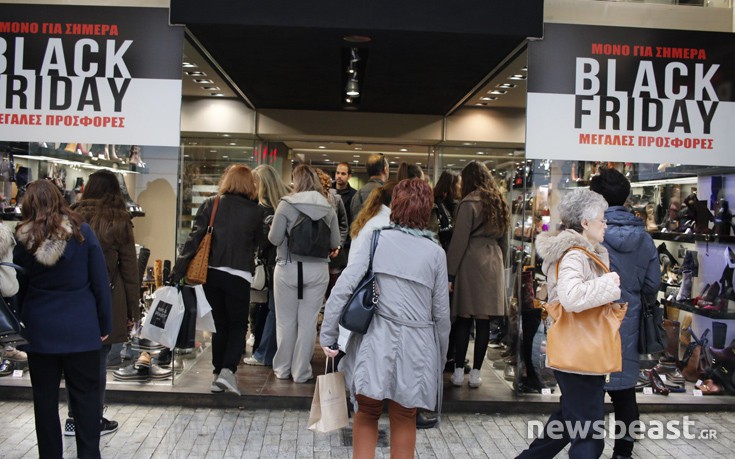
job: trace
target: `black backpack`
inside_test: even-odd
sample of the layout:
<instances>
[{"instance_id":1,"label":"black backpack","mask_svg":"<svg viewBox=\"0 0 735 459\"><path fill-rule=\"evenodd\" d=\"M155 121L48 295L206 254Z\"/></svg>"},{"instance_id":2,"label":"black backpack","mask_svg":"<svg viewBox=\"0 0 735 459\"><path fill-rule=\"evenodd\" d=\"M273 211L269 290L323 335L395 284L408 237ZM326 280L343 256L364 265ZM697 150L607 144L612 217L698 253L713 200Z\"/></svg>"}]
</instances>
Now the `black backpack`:
<instances>
[{"instance_id":1,"label":"black backpack","mask_svg":"<svg viewBox=\"0 0 735 459\"><path fill-rule=\"evenodd\" d=\"M288 236L289 239L288 244L289 252L296 255L320 258L327 258L331 250L331 230L324 217L314 221L307 215L299 211L299 215Z\"/></svg>"}]
</instances>

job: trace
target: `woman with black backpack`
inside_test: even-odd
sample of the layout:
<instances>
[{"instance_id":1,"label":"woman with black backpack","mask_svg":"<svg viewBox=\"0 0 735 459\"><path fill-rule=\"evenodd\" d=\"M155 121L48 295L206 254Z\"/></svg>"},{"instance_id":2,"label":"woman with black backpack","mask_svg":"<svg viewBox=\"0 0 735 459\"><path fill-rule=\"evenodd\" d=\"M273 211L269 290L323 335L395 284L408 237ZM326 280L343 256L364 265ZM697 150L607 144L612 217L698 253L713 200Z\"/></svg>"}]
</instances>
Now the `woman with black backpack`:
<instances>
[{"instance_id":1,"label":"woman with black backpack","mask_svg":"<svg viewBox=\"0 0 735 459\"><path fill-rule=\"evenodd\" d=\"M322 193L322 185L316 172L310 166L301 164L293 172L293 194L283 197L276 210L268 238L273 245L277 246L276 267L274 274L274 291L275 297L277 350L273 360L273 369L277 379L292 379L297 383L304 383L313 378L311 363L315 345L317 319L322 306L329 279L328 261L339 253L340 245L340 230L335 210Z\"/></svg>"}]
</instances>

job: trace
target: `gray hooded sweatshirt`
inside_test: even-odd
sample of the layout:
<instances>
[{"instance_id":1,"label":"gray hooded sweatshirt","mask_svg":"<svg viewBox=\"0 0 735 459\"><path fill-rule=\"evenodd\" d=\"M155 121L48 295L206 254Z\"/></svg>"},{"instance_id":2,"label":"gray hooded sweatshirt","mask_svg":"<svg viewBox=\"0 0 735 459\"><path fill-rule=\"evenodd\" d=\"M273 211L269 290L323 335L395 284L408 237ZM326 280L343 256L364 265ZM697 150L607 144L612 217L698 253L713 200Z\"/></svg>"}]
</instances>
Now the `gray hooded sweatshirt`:
<instances>
[{"instance_id":1,"label":"gray hooded sweatshirt","mask_svg":"<svg viewBox=\"0 0 735 459\"><path fill-rule=\"evenodd\" d=\"M296 222L301 212L307 215L313 220L321 219L326 217L326 221L331 231L331 248L337 248L340 244L340 231L336 211L323 195L315 191L307 191L298 193L282 198L277 207L268 236L269 241L277 247L277 262L291 261L314 262L329 262L328 258L319 258L289 254L287 236Z\"/></svg>"}]
</instances>

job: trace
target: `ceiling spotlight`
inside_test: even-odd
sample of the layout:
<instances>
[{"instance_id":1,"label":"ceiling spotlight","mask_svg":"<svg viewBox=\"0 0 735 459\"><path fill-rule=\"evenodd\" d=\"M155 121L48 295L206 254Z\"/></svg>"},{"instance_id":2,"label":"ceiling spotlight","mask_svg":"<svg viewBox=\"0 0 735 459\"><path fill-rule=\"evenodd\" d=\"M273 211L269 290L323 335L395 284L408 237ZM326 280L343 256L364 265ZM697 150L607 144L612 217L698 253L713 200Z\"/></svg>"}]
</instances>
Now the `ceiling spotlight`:
<instances>
[{"instance_id":1,"label":"ceiling spotlight","mask_svg":"<svg viewBox=\"0 0 735 459\"><path fill-rule=\"evenodd\" d=\"M215 92L216 93L211 93L210 92L211 96L220 97L224 97L224 94L223 93L219 93Z\"/></svg>"},{"instance_id":2,"label":"ceiling spotlight","mask_svg":"<svg viewBox=\"0 0 735 459\"><path fill-rule=\"evenodd\" d=\"M189 76L207 76L206 73L205 73L201 71L186 71L185 74Z\"/></svg>"},{"instance_id":3,"label":"ceiling spotlight","mask_svg":"<svg viewBox=\"0 0 735 459\"><path fill-rule=\"evenodd\" d=\"M409 150L405 148L401 148L400 151L402 152L406 152Z\"/></svg>"},{"instance_id":4,"label":"ceiling spotlight","mask_svg":"<svg viewBox=\"0 0 735 459\"><path fill-rule=\"evenodd\" d=\"M499 84L495 87L500 88L507 89L514 88L517 86L516 84L504 83L500 84Z\"/></svg>"},{"instance_id":5,"label":"ceiling spotlight","mask_svg":"<svg viewBox=\"0 0 735 459\"><path fill-rule=\"evenodd\" d=\"M359 86L358 82L356 78L356 72L353 77L349 78L346 86L346 95L353 97L357 97L360 95Z\"/></svg>"},{"instance_id":6,"label":"ceiling spotlight","mask_svg":"<svg viewBox=\"0 0 735 459\"><path fill-rule=\"evenodd\" d=\"M484 101L489 101L496 100L499 98L492 96L484 96L486 97L481 97L481 100Z\"/></svg>"},{"instance_id":7,"label":"ceiling spotlight","mask_svg":"<svg viewBox=\"0 0 735 459\"><path fill-rule=\"evenodd\" d=\"M493 90L489 92L489 94L500 95L505 94L508 92L505 90L500 89L498 90Z\"/></svg>"},{"instance_id":8,"label":"ceiling spotlight","mask_svg":"<svg viewBox=\"0 0 735 459\"><path fill-rule=\"evenodd\" d=\"M475 104L477 106L487 106L487 103L485 102L480 102Z\"/></svg>"},{"instance_id":9,"label":"ceiling spotlight","mask_svg":"<svg viewBox=\"0 0 735 459\"><path fill-rule=\"evenodd\" d=\"M215 91L219 91L221 89L217 86L203 86L202 89L205 90Z\"/></svg>"},{"instance_id":10,"label":"ceiling spotlight","mask_svg":"<svg viewBox=\"0 0 735 459\"><path fill-rule=\"evenodd\" d=\"M213 82L213 80L209 79L195 79L194 81L195 83L204 84L212 84Z\"/></svg>"},{"instance_id":11,"label":"ceiling spotlight","mask_svg":"<svg viewBox=\"0 0 735 459\"><path fill-rule=\"evenodd\" d=\"M182 67L185 68L194 68L198 67L197 64L190 62L182 62Z\"/></svg>"},{"instance_id":12,"label":"ceiling spotlight","mask_svg":"<svg viewBox=\"0 0 735 459\"><path fill-rule=\"evenodd\" d=\"M524 75L518 74L514 74L509 77L510 80L525 80L528 78Z\"/></svg>"},{"instance_id":13,"label":"ceiling spotlight","mask_svg":"<svg viewBox=\"0 0 735 459\"><path fill-rule=\"evenodd\" d=\"M318 148L320 149L324 149L327 148L323 145L319 145Z\"/></svg>"}]
</instances>

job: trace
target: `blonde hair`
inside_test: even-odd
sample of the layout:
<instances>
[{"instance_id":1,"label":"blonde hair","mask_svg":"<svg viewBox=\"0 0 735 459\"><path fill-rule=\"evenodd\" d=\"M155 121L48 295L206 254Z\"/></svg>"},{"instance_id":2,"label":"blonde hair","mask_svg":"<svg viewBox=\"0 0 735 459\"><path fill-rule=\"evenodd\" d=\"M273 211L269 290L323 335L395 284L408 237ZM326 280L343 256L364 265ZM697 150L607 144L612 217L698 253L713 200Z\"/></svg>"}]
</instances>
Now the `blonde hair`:
<instances>
[{"instance_id":1,"label":"blonde hair","mask_svg":"<svg viewBox=\"0 0 735 459\"><path fill-rule=\"evenodd\" d=\"M253 170L253 174L258 178L258 200L261 205L274 209L276 209L281 198L289 194L291 191L290 187L284 183L275 168L269 165L260 165Z\"/></svg>"},{"instance_id":2,"label":"blonde hair","mask_svg":"<svg viewBox=\"0 0 735 459\"><path fill-rule=\"evenodd\" d=\"M257 195L257 191L253 175L251 170L248 166L240 164L233 164L227 168L221 179L218 192L221 195L229 193L236 194L240 194L246 196L250 199L256 199Z\"/></svg>"},{"instance_id":3,"label":"blonde hair","mask_svg":"<svg viewBox=\"0 0 735 459\"><path fill-rule=\"evenodd\" d=\"M305 164L300 164L293 170L293 193L309 191L315 191L322 193L323 188L316 172L309 166Z\"/></svg>"},{"instance_id":4,"label":"blonde hair","mask_svg":"<svg viewBox=\"0 0 735 459\"><path fill-rule=\"evenodd\" d=\"M398 182L393 180L389 180L381 187L377 187L371 192L360 211L351 225L350 234L351 238L355 239L359 233L364 227L369 220L379 213L382 205L390 206L392 197L392 193L394 188Z\"/></svg>"}]
</instances>

